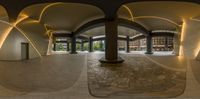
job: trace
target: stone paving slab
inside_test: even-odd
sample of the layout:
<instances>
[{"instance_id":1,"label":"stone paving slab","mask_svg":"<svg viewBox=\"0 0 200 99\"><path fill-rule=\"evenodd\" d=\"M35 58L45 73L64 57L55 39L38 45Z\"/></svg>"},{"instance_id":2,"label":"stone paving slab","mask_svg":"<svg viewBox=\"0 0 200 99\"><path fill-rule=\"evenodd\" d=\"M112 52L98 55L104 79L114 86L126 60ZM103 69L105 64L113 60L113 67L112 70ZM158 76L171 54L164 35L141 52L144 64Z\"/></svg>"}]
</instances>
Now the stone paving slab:
<instances>
[{"instance_id":1,"label":"stone paving slab","mask_svg":"<svg viewBox=\"0 0 200 99\"><path fill-rule=\"evenodd\" d=\"M184 91L186 84L186 72L180 71L174 71L163 68L153 63L149 60L143 56L137 55L122 55L122 56L125 60L125 62L121 64L101 64L98 60L103 56L101 55L88 54L88 84L89 90L91 95L97 97L107 97L105 98L112 97L110 98L123 96L144 97L152 98L155 97L175 97L181 95Z\"/></svg>"}]
</instances>

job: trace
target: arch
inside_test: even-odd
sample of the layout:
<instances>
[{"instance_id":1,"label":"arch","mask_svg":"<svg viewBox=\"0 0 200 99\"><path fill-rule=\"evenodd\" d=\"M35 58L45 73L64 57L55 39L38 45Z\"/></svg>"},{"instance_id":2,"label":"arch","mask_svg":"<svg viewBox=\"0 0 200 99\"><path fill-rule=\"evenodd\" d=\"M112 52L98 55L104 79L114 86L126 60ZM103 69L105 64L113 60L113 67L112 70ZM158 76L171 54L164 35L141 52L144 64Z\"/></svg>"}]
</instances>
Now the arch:
<instances>
[{"instance_id":1,"label":"arch","mask_svg":"<svg viewBox=\"0 0 200 99\"><path fill-rule=\"evenodd\" d=\"M130 3L143 2L149 2L160 1L164 1L177 2L186 2L191 3L200 4L200 1L196 0L133 0L135 1L131 0L127 0L123 2L122 5L125 5Z\"/></svg>"},{"instance_id":2,"label":"arch","mask_svg":"<svg viewBox=\"0 0 200 99\"><path fill-rule=\"evenodd\" d=\"M101 18L101 19L94 20L87 23L83 25L76 30L73 35L77 36L78 35L90 29L101 26L102 26L106 25L104 24L106 20L105 18ZM133 29L134 29L139 32L145 34L143 35L148 35L149 31L141 25L135 22L128 20L120 18L117 19L118 21L119 26L122 26L127 27Z\"/></svg>"},{"instance_id":3,"label":"arch","mask_svg":"<svg viewBox=\"0 0 200 99\"><path fill-rule=\"evenodd\" d=\"M168 32L156 32L151 34L153 38L154 37L165 36L171 37L174 37L174 33ZM131 41L133 41L145 38L147 38L143 35L138 35L134 36L132 39L131 37Z\"/></svg>"},{"instance_id":4,"label":"arch","mask_svg":"<svg viewBox=\"0 0 200 99\"><path fill-rule=\"evenodd\" d=\"M19 16L22 14L26 14L30 17L35 19L39 22L45 24L47 24L51 26L56 30L65 30L70 32L74 31L78 27L84 23L94 19L103 18L105 15L103 11L97 7L92 5L87 4L75 3L55 2L57 3L49 3L33 5L28 7L23 10ZM80 11L81 9L81 12L77 12ZM60 11L57 11L58 10Z\"/></svg>"},{"instance_id":5,"label":"arch","mask_svg":"<svg viewBox=\"0 0 200 99\"><path fill-rule=\"evenodd\" d=\"M130 16L130 19L128 20L134 21L136 19L156 19L165 21L170 23L176 26L177 27L181 27L181 25L167 18L156 16L134 16L133 11L126 5L122 5L123 8L125 8ZM119 14L118 16L120 16ZM119 10L120 10L120 9L119 8ZM118 10L118 12L119 12L119 11Z\"/></svg>"},{"instance_id":6,"label":"arch","mask_svg":"<svg viewBox=\"0 0 200 99\"><path fill-rule=\"evenodd\" d=\"M36 46L33 42L28 36L26 33L16 26L5 21L0 20L0 22L8 25L12 28L16 28L28 41L32 46L36 52L37 52L40 57L41 59L42 57L42 56L38 50ZM4 39L6 39L5 37Z\"/></svg>"},{"instance_id":7,"label":"arch","mask_svg":"<svg viewBox=\"0 0 200 99\"><path fill-rule=\"evenodd\" d=\"M0 20L9 21L7 10L4 8L5 7L0 5Z\"/></svg>"}]
</instances>

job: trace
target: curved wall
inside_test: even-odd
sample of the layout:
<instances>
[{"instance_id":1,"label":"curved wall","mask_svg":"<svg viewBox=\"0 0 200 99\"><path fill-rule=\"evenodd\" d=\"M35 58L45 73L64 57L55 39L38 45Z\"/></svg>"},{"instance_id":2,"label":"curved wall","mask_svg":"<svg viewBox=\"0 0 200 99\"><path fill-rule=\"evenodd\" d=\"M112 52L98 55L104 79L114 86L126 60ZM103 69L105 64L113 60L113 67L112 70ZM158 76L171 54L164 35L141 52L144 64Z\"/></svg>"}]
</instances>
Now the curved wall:
<instances>
[{"instance_id":1,"label":"curved wall","mask_svg":"<svg viewBox=\"0 0 200 99\"><path fill-rule=\"evenodd\" d=\"M21 60L21 43L29 43L29 58L31 59L40 57L36 50L34 48L27 39L17 29L13 29L9 34L5 40L0 50L0 60L7 60L12 61ZM29 19L19 24L21 25L17 26L23 31L34 44L37 50L38 50L41 55L46 55L48 46L48 38L44 26L30 19ZM0 34L5 33L7 29L9 27L4 24L2 22L0 25L4 26L4 28L1 27L3 31L0 31Z\"/></svg>"},{"instance_id":2,"label":"curved wall","mask_svg":"<svg viewBox=\"0 0 200 99\"><path fill-rule=\"evenodd\" d=\"M196 21L188 20L185 21L186 25L185 23L185 28L183 30L183 40L182 44L183 48L183 55L186 56L191 59L195 59L197 57L200 47L200 22Z\"/></svg>"}]
</instances>

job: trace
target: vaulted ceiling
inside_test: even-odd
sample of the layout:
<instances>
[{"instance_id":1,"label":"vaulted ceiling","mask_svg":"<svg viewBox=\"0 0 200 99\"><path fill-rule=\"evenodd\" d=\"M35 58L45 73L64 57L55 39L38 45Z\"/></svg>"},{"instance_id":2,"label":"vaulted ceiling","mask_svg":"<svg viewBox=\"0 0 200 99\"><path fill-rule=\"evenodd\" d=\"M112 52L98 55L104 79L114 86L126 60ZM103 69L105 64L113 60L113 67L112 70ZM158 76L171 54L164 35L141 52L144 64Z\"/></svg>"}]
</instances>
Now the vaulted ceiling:
<instances>
[{"instance_id":1,"label":"vaulted ceiling","mask_svg":"<svg viewBox=\"0 0 200 99\"><path fill-rule=\"evenodd\" d=\"M200 5L198 4L185 2L181 2L163 1L150 1L148 2L138 2L126 4L126 5L130 10L132 12L128 12L123 6L119 9L118 13L119 17L129 19L131 19L130 13L132 13L134 20L135 21L142 24L142 25L151 30L168 29L174 30L177 26L178 25L182 25L183 21L185 20L199 16L200 16Z\"/></svg>"},{"instance_id":2,"label":"vaulted ceiling","mask_svg":"<svg viewBox=\"0 0 200 99\"><path fill-rule=\"evenodd\" d=\"M87 37L91 37L105 35L105 26L101 26L93 29L91 29L87 31L82 34L83 35ZM130 36L134 36L135 35L140 33L138 32L133 29L128 28L123 26L118 26L118 35Z\"/></svg>"},{"instance_id":3,"label":"vaulted ceiling","mask_svg":"<svg viewBox=\"0 0 200 99\"><path fill-rule=\"evenodd\" d=\"M145 1L141 2L137 2L127 3L120 7L117 13L118 17L137 22L149 30L176 30L177 28L181 28L181 26L184 21L184 20L188 20L192 18L198 18L200 15L200 5L196 3L185 2L163 1ZM96 19L103 18L106 16L102 9L101 7L101 9L96 6L87 4L73 3L64 3L59 2L55 3L48 3L36 4L29 6L25 8L21 11L20 15L27 15L32 19L37 21L44 25L48 26L48 28L54 31L60 31L68 33L70 33L76 30L82 25L88 22ZM104 35L105 33L105 29L102 25L101 27L97 27L87 31L83 33L84 35L93 36ZM138 32L133 29L125 27L119 26L118 31L120 35L127 35L132 36L138 33ZM4 8L0 6L0 18L5 19L3 20L7 20L9 19L4 17L8 16ZM111 9L106 9L111 11ZM110 5L113 6L113 4Z\"/></svg>"},{"instance_id":4,"label":"vaulted ceiling","mask_svg":"<svg viewBox=\"0 0 200 99\"><path fill-rule=\"evenodd\" d=\"M42 23L47 25L51 27L50 28L56 31L60 31L63 30L68 32L72 32L74 31L83 24L90 21L100 18L102 18L104 17L104 13L98 8L94 6L82 4L68 3L55 3L51 4L44 4L34 5L24 9L21 13L21 14L25 14L32 18L36 20L38 20Z\"/></svg>"}]
</instances>

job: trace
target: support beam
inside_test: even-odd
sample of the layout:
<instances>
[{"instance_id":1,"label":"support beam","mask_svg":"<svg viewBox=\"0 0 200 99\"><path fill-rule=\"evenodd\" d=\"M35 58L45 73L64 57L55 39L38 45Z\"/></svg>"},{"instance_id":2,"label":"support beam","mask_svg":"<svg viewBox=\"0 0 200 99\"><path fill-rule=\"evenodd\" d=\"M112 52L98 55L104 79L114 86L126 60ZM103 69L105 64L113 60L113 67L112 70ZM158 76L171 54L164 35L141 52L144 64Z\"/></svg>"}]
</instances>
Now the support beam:
<instances>
[{"instance_id":1,"label":"support beam","mask_svg":"<svg viewBox=\"0 0 200 99\"><path fill-rule=\"evenodd\" d=\"M130 37L128 35L126 38L126 52L129 53L130 51L129 45Z\"/></svg>"},{"instance_id":2,"label":"support beam","mask_svg":"<svg viewBox=\"0 0 200 99\"><path fill-rule=\"evenodd\" d=\"M153 54L152 49L152 34L150 32L149 35L146 36L146 44L147 48L146 49L146 53L144 54Z\"/></svg>"},{"instance_id":3,"label":"support beam","mask_svg":"<svg viewBox=\"0 0 200 99\"><path fill-rule=\"evenodd\" d=\"M106 20L105 25L106 38L105 39L106 46L105 47L105 58L104 56L101 60L100 58L100 62L105 63L122 63L124 60L119 57L118 56L118 49L117 45L118 35L118 21L116 20Z\"/></svg>"},{"instance_id":4,"label":"support beam","mask_svg":"<svg viewBox=\"0 0 200 99\"><path fill-rule=\"evenodd\" d=\"M93 42L92 37L89 37L89 41L88 39L89 43L88 41L89 47L88 45L89 49L89 52L93 52Z\"/></svg>"},{"instance_id":5,"label":"support beam","mask_svg":"<svg viewBox=\"0 0 200 99\"><path fill-rule=\"evenodd\" d=\"M74 36L72 37L71 38L71 54L77 54L76 49L76 37Z\"/></svg>"}]
</instances>

